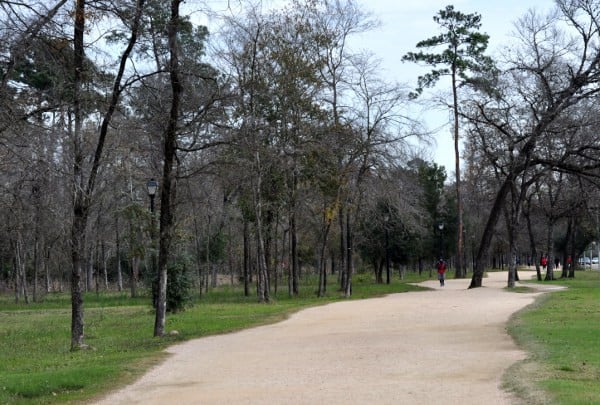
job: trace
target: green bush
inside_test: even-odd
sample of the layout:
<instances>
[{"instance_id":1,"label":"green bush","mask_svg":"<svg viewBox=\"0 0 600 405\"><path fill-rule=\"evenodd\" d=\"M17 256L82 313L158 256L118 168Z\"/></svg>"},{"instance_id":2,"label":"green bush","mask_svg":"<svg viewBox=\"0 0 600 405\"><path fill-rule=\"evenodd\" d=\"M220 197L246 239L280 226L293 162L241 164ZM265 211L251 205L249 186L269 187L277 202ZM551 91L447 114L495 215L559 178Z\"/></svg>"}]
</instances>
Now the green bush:
<instances>
[{"instance_id":1,"label":"green bush","mask_svg":"<svg viewBox=\"0 0 600 405\"><path fill-rule=\"evenodd\" d=\"M166 307L167 312L176 313L183 310L192 303L192 281L189 274L189 260L181 256L172 264L168 268L167 298ZM158 274L154 274L152 282L152 293L153 307L156 309L158 297Z\"/></svg>"}]
</instances>

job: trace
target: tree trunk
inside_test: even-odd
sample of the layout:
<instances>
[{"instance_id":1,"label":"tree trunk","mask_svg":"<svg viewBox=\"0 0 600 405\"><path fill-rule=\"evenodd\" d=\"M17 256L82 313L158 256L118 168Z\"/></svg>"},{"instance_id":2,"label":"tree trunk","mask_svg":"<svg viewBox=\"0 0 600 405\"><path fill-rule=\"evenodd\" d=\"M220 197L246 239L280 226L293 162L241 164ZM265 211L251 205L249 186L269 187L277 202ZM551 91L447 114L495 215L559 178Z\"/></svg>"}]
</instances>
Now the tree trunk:
<instances>
[{"instance_id":1,"label":"tree trunk","mask_svg":"<svg viewBox=\"0 0 600 405\"><path fill-rule=\"evenodd\" d=\"M179 65L177 37L179 29L179 8L181 0L171 0L171 14L168 26L168 41L170 57L169 68L172 96L169 120L164 136L164 156L161 195L160 226L159 257L158 263L159 279L158 298L154 330L154 336L163 336L165 331L167 288L167 272L174 219L173 218L173 203L175 187L173 175L173 168L176 152L177 126L181 96L183 90L179 72Z\"/></svg>"},{"instance_id":2,"label":"tree trunk","mask_svg":"<svg viewBox=\"0 0 600 405\"><path fill-rule=\"evenodd\" d=\"M459 134L459 114L458 107L457 84L456 76L457 72L455 63L452 66L452 82L453 104L454 132L454 137L455 173L455 181L456 193L458 226L457 227L457 253L455 278L463 278L465 275L463 271L464 267L463 260L464 233L463 230L463 207L461 187L460 153Z\"/></svg>"},{"instance_id":3,"label":"tree trunk","mask_svg":"<svg viewBox=\"0 0 600 405\"><path fill-rule=\"evenodd\" d=\"M115 234L116 242L115 240L116 250L117 273L117 288L120 293L123 289L123 282L122 273L121 260L120 251L121 253L120 242L119 228L118 215L115 218L115 230L116 236Z\"/></svg>"},{"instance_id":4,"label":"tree trunk","mask_svg":"<svg viewBox=\"0 0 600 405\"><path fill-rule=\"evenodd\" d=\"M340 214L338 218L339 222L340 254L340 269L339 273L340 289L341 291L345 291L347 282L346 278L347 274L346 267L346 262L347 258L346 253L346 243L345 220L345 210L343 206L340 209Z\"/></svg>"},{"instance_id":5,"label":"tree trunk","mask_svg":"<svg viewBox=\"0 0 600 405\"><path fill-rule=\"evenodd\" d=\"M512 186L513 177L508 175L498 192L488 218L477 253L475 267L469 288L474 288L481 287L484 273L484 259L494 233L494 231L506 197Z\"/></svg>"},{"instance_id":6,"label":"tree trunk","mask_svg":"<svg viewBox=\"0 0 600 405\"><path fill-rule=\"evenodd\" d=\"M287 243L286 245L288 229L283 229L281 241L281 248L279 248L280 255L279 262L279 266L282 270L279 272L275 270L274 287L274 293L276 294L278 293L279 279L279 273L280 273L282 277L285 272L287 267L286 264L287 263L286 259L286 255ZM277 247L276 250L277 252Z\"/></svg>"},{"instance_id":7,"label":"tree trunk","mask_svg":"<svg viewBox=\"0 0 600 405\"><path fill-rule=\"evenodd\" d=\"M243 272L244 292L244 296L248 297L250 294L249 287L250 289L250 282L249 278L250 268L250 247L249 238L250 240L248 221L244 219L243 226Z\"/></svg>"},{"instance_id":8,"label":"tree trunk","mask_svg":"<svg viewBox=\"0 0 600 405\"><path fill-rule=\"evenodd\" d=\"M84 41L85 19L85 0L76 0L75 11L74 38L73 110L74 114L73 151L74 152L73 175L74 200L73 207L73 221L71 231L71 256L72 264L71 287L71 303L72 307L71 322L71 351L83 347L84 329L83 295L82 293L81 278L85 245L85 239L88 209L83 180L83 139L82 135L83 115L81 109L81 97L80 93L84 66Z\"/></svg>"},{"instance_id":9,"label":"tree trunk","mask_svg":"<svg viewBox=\"0 0 600 405\"><path fill-rule=\"evenodd\" d=\"M196 253L195 255L196 261L198 290L200 297L203 293L203 288L204 284L203 279L203 272L202 257L201 252L202 254L201 246L200 235L198 223L196 216L195 215L193 219L194 229L194 235L195 249Z\"/></svg>"},{"instance_id":10,"label":"tree trunk","mask_svg":"<svg viewBox=\"0 0 600 405\"><path fill-rule=\"evenodd\" d=\"M574 237L573 231L574 227L574 218L571 216L569 216L567 225L566 238L567 242L565 250L562 257L562 273L560 278L567 278L569 269L568 270L567 258L571 249Z\"/></svg>"},{"instance_id":11,"label":"tree trunk","mask_svg":"<svg viewBox=\"0 0 600 405\"><path fill-rule=\"evenodd\" d=\"M353 263L353 247L352 234L351 217L350 210L347 210L346 215L346 239L347 243L346 262L346 287L344 293L345 297L347 298L351 297L352 291L352 285Z\"/></svg>"},{"instance_id":12,"label":"tree trunk","mask_svg":"<svg viewBox=\"0 0 600 405\"><path fill-rule=\"evenodd\" d=\"M82 286L82 282L81 278L83 261L82 253L84 248L81 245L85 243L85 220L79 203L76 203L76 212L80 212L73 220L71 240L72 244L71 251L72 270L71 279L71 350L76 350L82 348L84 343L84 315Z\"/></svg>"},{"instance_id":13,"label":"tree trunk","mask_svg":"<svg viewBox=\"0 0 600 405\"><path fill-rule=\"evenodd\" d=\"M535 236L531 222L530 214L528 209L525 216L529 238L530 249L530 253L533 259L533 262L536 268L536 275L538 281L542 281L542 277L539 262L537 259L537 253Z\"/></svg>"},{"instance_id":14,"label":"tree trunk","mask_svg":"<svg viewBox=\"0 0 600 405\"><path fill-rule=\"evenodd\" d=\"M554 275L554 243L553 239L554 229L554 219L549 217L547 232L547 259L548 257L546 275L544 280L547 281L555 280Z\"/></svg>"},{"instance_id":15,"label":"tree trunk","mask_svg":"<svg viewBox=\"0 0 600 405\"><path fill-rule=\"evenodd\" d=\"M227 245L228 267L230 278L230 285L233 286L235 285L235 275L236 261L234 257L233 243L233 237L231 227L231 222L228 223L228 236L227 240L228 246Z\"/></svg>"},{"instance_id":16,"label":"tree trunk","mask_svg":"<svg viewBox=\"0 0 600 405\"><path fill-rule=\"evenodd\" d=\"M211 275L211 269L210 250L211 246L210 245L211 220L210 215L207 216L206 242L205 251L206 249L205 256L205 276L207 279L206 285L208 286L208 280ZM216 284L217 283L212 276L213 281L212 282ZM208 292L208 287L206 291ZM215 286L217 285L213 285L213 287Z\"/></svg>"},{"instance_id":17,"label":"tree trunk","mask_svg":"<svg viewBox=\"0 0 600 405\"><path fill-rule=\"evenodd\" d=\"M139 264L140 260L137 256L133 256L131 259L131 278L130 285L131 297L136 299L137 295L137 283L139 275Z\"/></svg>"},{"instance_id":18,"label":"tree trunk","mask_svg":"<svg viewBox=\"0 0 600 405\"><path fill-rule=\"evenodd\" d=\"M268 279L266 259L264 235L264 228L262 218L263 214L262 205L262 166L260 156L260 152L256 151L255 157L256 171L257 175L255 188L254 190L256 226L257 260L257 293L259 302L264 303L268 303L270 300Z\"/></svg>"},{"instance_id":19,"label":"tree trunk","mask_svg":"<svg viewBox=\"0 0 600 405\"><path fill-rule=\"evenodd\" d=\"M96 179L100 166L108 129L123 89L121 82L129 56L137 39L137 32L141 18L144 0L138 0L135 17L131 29L131 35L126 49L120 59L119 70L114 80L110 101L102 122L99 135L93 157L88 180L85 186L83 169L84 155L83 148L84 142L82 132L83 121L81 88L84 69L85 50L84 45L85 19L85 0L76 0L74 14L73 65L73 110L75 126L72 136L73 162L73 221L71 227L71 259L72 263L71 294L72 315L71 320L71 351L83 347L84 328L81 277L85 244L85 233L87 225L91 195L95 188Z\"/></svg>"},{"instance_id":20,"label":"tree trunk","mask_svg":"<svg viewBox=\"0 0 600 405\"><path fill-rule=\"evenodd\" d=\"M109 290L108 275L108 255L110 254L110 250L106 253L105 243L106 242L102 241L101 246L101 257L103 269L103 280L105 292Z\"/></svg>"},{"instance_id":21,"label":"tree trunk","mask_svg":"<svg viewBox=\"0 0 600 405\"><path fill-rule=\"evenodd\" d=\"M45 277L45 289L46 293L50 293L51 291L51 285L52 285L50 273L50 254L51 248L47 245L45 245L44 256L44 261L43 265Z\"/></svg>"},{"instance_id":22,"label":"tree trunk","mask_svg":"<svg viewBox=\"0 0 600 405\"><path fill-rule=\"evenodd\" d=\"M95 291L97 295L99 293L100 285L100 264L101 262L100 255L99 240L96 240L93 253L95 253L91 256L91 260L92 276L95 268L95 276L93 279L95 282Z\"/></svg>"},{"instance_id":23,"label":"tree trunk","mask_svg":"<svg viewBox=\"0 0 600 405\"><path fill-rule=\"evenodd\" d=\"M38 284L40 261L39 252L39 248L40 243L38 239L38 229L34 232L36 233L33 245L33 280L32 278L33 285L32 298L33 302L38 302ZM37 229L37 224L36 227Z\"/></svg>"},{"instance_id":24,"label":"tree trunk","mask_svg":"<svg viewBox=\"0 0 600 405\"><path fill-rule=\"evenodd\" d=\"M12 257L12 266L14 278L13 282L14 286L14 297L15 303L19 304L20 298L20 291L19 286L20 288L19 274L16 247L15 243L11 240L11 246L14 253Z\"/></svg>"},{"instance_id":25,"label":"tree trunk","mask_svg":"<svg viewBox=\"0 0 600 405\"><path fill-rule=\"evenodd\" d=\"M319 261L319 280L318 297L324 297L326 290L326 284L327 280L326 275L326 257L325 259L328 237L329 231L331 227L331 221L325 217L326 224L322 232L322 241L320 250Z\"/></svg>"},{"instance_id":26,"label":"tree trunk","mask_svg":"<svg viewBox=\"0 0 600 405\"><path fill-rule=\"evenodd\" d=\"M290 295L296 297L299 293L298 282L299 284L299 265L297 243L296 215L295 205L294 203L290 212L290 232L291 268L291 278L289 283L291 288L290 291Z\"/></svg>"},{"instance_id":27,"label":"tree trunk","mask_svg":"<svg viewBox=\"0 0 600 405\"><path fill-rule=\"evenodd\" d=\"M516 283L517 277L517 248L514 241L514 237L509 236L510 240L509 242L510 260L508 268L508 275L507 288L514 288Z\"/></svg>"},{"instance_id":28,"label":"tree trunk","mask_svg":"<svg viewBox=\"0 0 600 405\"><path fill-rule=\"evenodd\" d=\"M87 255L86 262L86 291L89 292L94 290L94 244L90 243Z\"/></svg>"},{"instance_id":29,"label":"tree trunk","mask_svg":"<svg viewBox=\"0 0 600 405\"><path fill-rule=\"evenodd\" d=\"M375 281L376 284L383 284L383 271L385 260L386 259L373 259L372 264L374 269Z\"/></svg>"},{"instance_id":30,"label":"tree trunk","mask_svg":"<svg viewBox=\"0 0 600 405\"><path fill-rule=\"evenodd\" d=\"M264 231L264 248L265 272L267 285L270 292L271 286L272 277L273 239L273 228L274 216L271 210L272 209L268 209L265 215L265 224L263 225Z\"/></svg>"},{"instance_id":31,"label":"tree trunk","mask_svg":"<svg viewBox=\"0 0 600 405\"><path fill-rule=\"evenodd\" d=\"M27 255L23 248L22 236L19 234L17 237L16 245L15 258L15 267L16 279L17 281L15 286L16 288L16 302L18 303L21 295L23 298L25 303L28 304L29 302L28 291L27 278L26 265L27 259Z\"/></svg>"},{"instance_id":32,"label":"tree trunk","mask_svg":"<svg viewBox=\"0 0 600 405\"><path fill-rule=\"evenodd\" d=\"M33 244L33 292L32 296L33 302L38 302L38 286L39 272L41 261L41 253L40 253L42 242L41 230L40 229L41 215L40 210L41 212L39 193L37 187L33 189L36 190L33 194L34 203L36 212L35 213L34 239Z\"/></svg>"},{"instance_id":33,"label":"tree trunk","mask_svg":"<svg viewBox=\"0 0 600 405\"><path fill-rule=\"evenodd\" d=\"M575 229L577 229L579 224L577 220L578 219L574 219L573 229L571 233L570 243L569 245L570 249L568 252L569 256L567 257L570 259L568 265L568 278L575 278L575 267L576 263L575 259L576 257L575 242Z\"/></svg>"}]
</instances>

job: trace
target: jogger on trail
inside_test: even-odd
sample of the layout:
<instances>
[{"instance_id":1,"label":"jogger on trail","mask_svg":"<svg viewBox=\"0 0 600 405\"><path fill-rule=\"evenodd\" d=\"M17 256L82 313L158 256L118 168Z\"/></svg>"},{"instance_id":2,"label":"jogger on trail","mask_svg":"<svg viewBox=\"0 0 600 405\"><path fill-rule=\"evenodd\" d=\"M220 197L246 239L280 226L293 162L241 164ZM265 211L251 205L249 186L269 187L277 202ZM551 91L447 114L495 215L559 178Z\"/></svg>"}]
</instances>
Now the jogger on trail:
<instances>
[{"instance_id":1,"label":"jogger on trail","mask_svg":"<svg viewBox=\"0 0 600 405\"><path fill-rule=\"evenodd\" d=\"M437 269L438 277L440 284L442 288L445 284L445 280L446 264L442 257L440 257L437 263Z\"/></svg>"}]
</instances>

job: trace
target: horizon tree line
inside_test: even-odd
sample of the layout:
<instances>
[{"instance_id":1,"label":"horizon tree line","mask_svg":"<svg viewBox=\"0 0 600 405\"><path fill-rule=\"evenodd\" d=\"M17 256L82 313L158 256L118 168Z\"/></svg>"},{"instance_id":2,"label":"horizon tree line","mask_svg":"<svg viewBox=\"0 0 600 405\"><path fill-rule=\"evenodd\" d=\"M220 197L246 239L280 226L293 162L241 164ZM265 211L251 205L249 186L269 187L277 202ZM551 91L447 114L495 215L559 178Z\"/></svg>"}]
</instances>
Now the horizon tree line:
<instances>
[{"instance_id":1,"label":"horizon tree line","mask_svg":"<svg viewBox=\"0 0 600 405\"><path fill-rule=\"evenodd\" d=\"M317 2L294 0L280 9L265 11L245 3L244 13L223 17L223 31L212 33L181 12L180 1L134 0L123 2L76 1L75 5L60 0L47 4L3 4L0 101L0 203L5 220L0 228L0 281L14 292L16 301L40 300L46 292L70 289L72 298L72 349L84 347L84 291L123 290L127 284L134 296L141 281L157 286L155 336L163 335L168 286L185 272L201 295L223 278L244 284L244 293L266 303L283 288L291 297L298 294L303 274L319 275L318 296L326 296L331 275L345 297L352 294L352 276L358 271L373 271L375 282L389 282L390 269L428 270L442 251L461 278L472 268L472 287L481 286L484 268L498 262L509 264L509 286L514 286L518 261L538 264L539 254L575 258L594 240L598 240L598 135L595 131L600 54L592 45L598 40L597 11L589 2L556 0L556 13L545 17L532 11L518 22L519 39L494 62L495 69L479 69L466 87L452 83L455 139L464 139L464 175L448 182L446 171L412 145L428 142L426 130L408 112L413 102L408 88L379 76L376 58L367 52L350 52L350 38L376 27L377 21L353 0ZM156 212L150 212L145 184L151 178L159 179ZM481 16L470 14L470 27L477 30ZM488 38L473 31L482 44ZM441 9L434 22L446 16ZM551 266L545 278L555 277Z\"/></svg>"}]
</instances>

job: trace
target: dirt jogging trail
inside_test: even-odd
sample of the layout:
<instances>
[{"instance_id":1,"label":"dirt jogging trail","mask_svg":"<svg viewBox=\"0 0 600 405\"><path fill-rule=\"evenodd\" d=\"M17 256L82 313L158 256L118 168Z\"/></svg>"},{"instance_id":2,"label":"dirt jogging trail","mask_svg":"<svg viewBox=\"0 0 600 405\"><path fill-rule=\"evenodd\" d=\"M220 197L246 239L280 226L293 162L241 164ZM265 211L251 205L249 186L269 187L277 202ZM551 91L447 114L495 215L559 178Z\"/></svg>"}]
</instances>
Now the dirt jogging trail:
<instances>
[{"instance_id":1,"label":"dirt jogging trail","mask_svg":"<svg viewBox=\"0 0 600 405\"><path fill-rule=\"evenodd\" d=\"M539 286L540 291L531 293L514 293L506 290L507 272L489 273L482 288L467 289L470 279L449 279L442 288L436 279L421 283L432 291L395 294L380 298L339 302L302 310L285 321L229 334L196 339L169 348L170 357L130 385L112 393L97 403L102 404L429 404L511 404L515 399L501 388L502 376L508 367L527 356L517 347L506 331L506 324L512 314L533 302L537 296L556 287ZM530 279L536 272L519 272L521 279Z\"/></svg>"}]
</instances>

